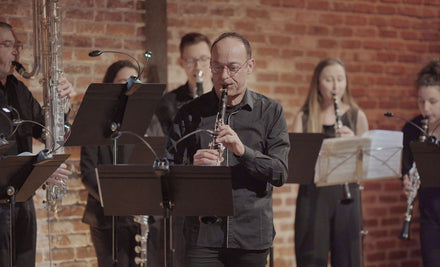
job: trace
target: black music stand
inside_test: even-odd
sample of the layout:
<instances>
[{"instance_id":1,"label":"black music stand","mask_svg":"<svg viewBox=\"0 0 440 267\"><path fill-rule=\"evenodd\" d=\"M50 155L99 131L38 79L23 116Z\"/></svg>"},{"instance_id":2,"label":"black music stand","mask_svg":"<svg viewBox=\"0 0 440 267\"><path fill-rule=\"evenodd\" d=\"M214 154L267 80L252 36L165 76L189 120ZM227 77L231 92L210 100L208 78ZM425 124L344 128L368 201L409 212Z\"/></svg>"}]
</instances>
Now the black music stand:
<instances>
[{"instance_id":1,"label":"black music stand","mask_svg":"<svg viewBox=\"0 0 440 267\"><path fill-rule=\"evenodd\" d=\"M15 141L8 141L8 143L6 144L1 145L0 148L0 157L6 153L9 149L11 147L15 144Z\"/></svg>"},{"instance_id":2,"label":"black music stand","mask_svg":"<svg viewBox=\"0 0 440 267\"><path fill-rule=\"evenodd\" d=\"M414 141L409 145L413 154L414 160L416 163L417 171L419 172L421 181L420 186L423 188L436 187L440 187L440 182L438 178L438 175L440 171L440 167L436 164L440 161L440 148L436 145L431 143Z\"/></svg>"},{"instance_id":3,"label":"black music stand","mask_svg":"<svg viewBox=\"0 0 440 267\"><path fill-rule=\"evenodd\" d=\"M314 171L319 152L322 144L322 142L326 135L321 133L289 133L290 144L291 146L289 153L289 161L288 176L287 183L308 184L314 184Z\"/></svg>"},{"instance_id":4,"label":"black music stand","mask_svg":"<svg viewBox=\"0 0 440 267\"><path fill-rule=\"evenodd\" d=\"M68 154L60 154L36 163L38 157L34 155L18 156L7 156L0 161L0 190L0 201L4 203L9 203L10 213L10 241L9 245L10 249L10 266L15 266L15 229L14 225L15 217L15 202L23 202L29 199L34 193L47 179L69 156Z\"/></svg>"},{"instance_id":5,"label":"black music stand","mask_svg":"<svg viewBox=\"0 0 440 267\"><path fill-rule=\"evenodd\" d=\"M85 94L71 129L71 134L64 146L108 145L113 145L112 134L112 123L119 124L118 131L130 131L143 137L150 123L155 110L156 106L160 99L165 88L166 84L141 84L134 94L127 95L126 84L111 84L101 83L99 84L91 84L88 88ZM119 144L132 144L140 142L136 137L129 135L122 135L118 140Z\"/></svg>"},{"instance_id":6,"label":"black music stand","mask_svg":"<svg viewBox=\"0 0 440 267\"><path fill-rule=\"evenodd\" d=\"M89 85L84 96L73 124L72 125L70 136L65 143L65 146L109 145L114 145L114 163L116 166L117 160L117 148L118 144L132 144L140 142L135 135L121 135L121 132L129 132L139 136L144 136L154 114L156 106L159 101L166 86L165 84L145 84L137 83L131 88L126 84L101 83ZM117 266L117 255L116 221L113 216L113 265Z\"/></svg>"},{"instance_id":7,"label":"black music stand","mask_svg":"<svg viewBox=\"0 0 440 267\"><path fill-rule=\"evenodd\" d=\"M164 258L165 266L174 266L174 251L171 233L173 215L186 216L233 216L231 169L224 166L170 166L169 172L159 171L148 165L99 165L98 170L100 196L104 205L104 214L109 215L135 215L140 214L163 215L165 223Z\"/></svg>"},{"instance_id":8,"label":"black music stand","mask_svg":"<svg viewBox=\"0 0 440 267\"><path fill-rule=\"evenodd\" d=\"M149 164L153 163L156 159L153 154L145 144L141 143L136 143L134 146L128 161L129 164ZM158 159L164 157L167 138L165 137L146 137L145 140L157 154Z\"/></svg>"}]
</instances>

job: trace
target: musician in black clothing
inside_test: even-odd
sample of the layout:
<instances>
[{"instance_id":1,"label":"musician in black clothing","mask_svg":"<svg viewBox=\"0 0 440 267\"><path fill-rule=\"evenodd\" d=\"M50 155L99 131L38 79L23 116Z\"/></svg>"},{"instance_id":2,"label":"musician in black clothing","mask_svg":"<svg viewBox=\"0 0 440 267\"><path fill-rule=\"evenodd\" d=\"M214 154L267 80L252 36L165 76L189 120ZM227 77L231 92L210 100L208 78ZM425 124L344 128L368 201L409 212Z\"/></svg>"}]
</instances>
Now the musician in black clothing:
<instances>
[{"instance_id":1,"label":"musician in black clothing","mask_svg":"<svg viewBox=\"0 0 440 267\"><path fill-rule=\"evenodd\" d=\"M183 85L165 94L162 98L156 110L156 114L160 121L164 132L167 136L175 115L182 105L192 100L200 94L207 92L212 88L211 73L209 66L209 62L211 57L210 50L211 43L205 35L198 33L188 33L182 37L180 45L180 57L178 61L179 65L184 69L187 77L187 82ZM198 71L202 71L203 92L197 92Z\"/></svg>"},{"instance_id":2,"label":"musician in black clothing","mask_svg":"<svg viewBox=\"0 0 440 267\"><path fill-rule=\"evenodd\" d=\"M223 266L264 267L267 262L267 257L275 235L273 220L272 199L273 187L283 185L287 178L287 158L290 146L284 113L281 104L248 88L247 78L252 72L255 65L249 42L242 35L235 33L224 33L213 43L211 65L214 87L211 91L199 97L182 107L177 114L170 135L172 139L176 140L198 129L217 129L216 142L224 144L224 151L209 148L209 144L214 138L202 131L179 143L177 152L167 156L176 164L188 162L194 165L215 165L220 161L222 165L230 166L233 170L231 178L234 216L222 217L210 224L203 223L197 216L185 218L184 228L186 248L185 266ZM227 94L224 125L215 125L223 88L227 88Z\"/></svg>"},{"instance_id":3,"label":"musician in black clothing","mask_svg":"<svg viewBox=\"0 0 440 267\"><path fill-rule=\"evenodd\" d=\"M0 22L0 104L2 108L6 106L14 108L19 113L22 120L30 120L44 125L44 115L40 105L26 86L13 75L14 68L11 62L19 60L19 55L22 45L17 39L11 26L4 22ZM35 209L32 197L26 201L15 205L15 247L16 257L15 266L26 267L35 267L36 243L36 233L37 229ZM7 151L5 155L15 155L25 152L32 152L32 138L42 141L42 127L36 125L31 123L23 123L13 135L9 137L9 141L15 141L15 144ZM2 203L0 206L0 266L9 266L9 204ZM73 97L76 93L72 86L65 78L61 78L58 82L59 97ZM56 178L67 179L70 172L64 162L50 178ZM4 124L0 127L4 129ZM2 133L7 135L10 133Z\"/></svg>"},{"instance_id":4,"label":"musician in black clothing","mask_svg":"<svg viewBox=\"0 0 440 267\"><path fill-rule=\"evenodd\" d=\"M424 267L431 267L438 266L440 262L440 187L425 188L421 187L418 192L420 215L420 239L423 262ZM421 113L411 121L420 126L423 118L429 118L428 131L428 135L440 138L440 60L433 60L420 70L416 82L416 87L418 95L418 106ZM408 174L413 164L413 156L409 146L411 142L418 139L421 133L420 130L409 123L406 123L402 130L404 134L404 145L402 159L402 171L404 191L407 196L413 189ZM423 177L421 177L422 182L423 184Z\"/></svg>"},{"instance_id":5,"label":"musician in black clothing","mask_svg":"<svg viewBox=\"0 0 440 267\"><path fill-rule=\"evenodd\" d=\"M112 245L112 216L104 216L104 211L101 205L98 190L95 168L100 164L113 164L113 147L106 145L99 146L85 146L81 148L81 159L80 163L82 176L82 181L89 193L86 207L83 218L83 222L90 225L91 236L97 257L99 267L107 267L113 265ZM135 236L139 231L139 224L133 221L133 216L118 216L116 221L118 242L117 244L118 266L123 267L136 266L134 259L136 257L135 246L139 244L135 241ZM103 83L126 83L129 77L138 75L136 67L130 61L122 60L116 62L109 66L104 77ZM157 248L158 244L150 244L148 252L148 266L160 266L162 261L161 256L162 249ZM123 163L128 163L133 147L132 145L118 146L118 164ZM147 131L148 136L164 136L157 118L150 123L150 126ZM160 234L154 233L149 236L157 240L161 238Z\"/></svg>"}]
</instances>

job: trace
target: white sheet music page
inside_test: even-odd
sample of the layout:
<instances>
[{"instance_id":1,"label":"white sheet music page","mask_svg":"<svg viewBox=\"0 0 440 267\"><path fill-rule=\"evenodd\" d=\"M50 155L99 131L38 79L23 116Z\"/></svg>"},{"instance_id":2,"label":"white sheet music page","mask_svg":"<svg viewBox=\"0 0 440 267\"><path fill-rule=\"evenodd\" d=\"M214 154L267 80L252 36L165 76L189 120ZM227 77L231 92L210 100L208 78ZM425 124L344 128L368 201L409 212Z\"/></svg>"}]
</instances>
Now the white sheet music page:
<instances>
[{"instance_id":1,"label":"white sheet music page","mask_svg":"<svg viewBox=\"0 0 440 267\"><path fill-rule=\"evenodd\" d=\"M368 137L372 140L370 150L364 151L364 161L368 161L364 170L363 178L367 180L374 179L396 178L401 176L401 157L403 145L403 133L400 131L376 130L372 130L365 133L362 137Z\"/></svg>"},{"instance_id":2,"label":"white sheet music page","mask_svg":"<svg viewBox=\"0 0 440 267\"><path fill-rule=\"evenodd\" d=\"M356 182L362 179L363 171L366 168L362 159L364 150L370 149L371 139L368 137L352 136L354 137L341 137L324 139L321 147L315 168L315 174L314 181L317 186L325 186L339 184L343 184L347 182Z\"/></svg>"}]
</instances>

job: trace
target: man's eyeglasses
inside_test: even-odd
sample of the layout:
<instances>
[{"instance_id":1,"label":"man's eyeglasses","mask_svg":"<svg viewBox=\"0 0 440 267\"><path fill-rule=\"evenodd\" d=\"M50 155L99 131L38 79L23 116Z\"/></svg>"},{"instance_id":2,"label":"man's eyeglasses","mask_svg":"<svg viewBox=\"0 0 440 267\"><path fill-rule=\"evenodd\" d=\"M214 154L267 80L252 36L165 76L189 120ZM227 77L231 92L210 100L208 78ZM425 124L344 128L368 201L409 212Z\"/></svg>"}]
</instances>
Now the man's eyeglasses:
<instances>
[{"instance_id":1,"label":"man's eyeglasses","mask_svg":"<svg viewBox=\"0 0 440 267\"><path fill-rule=\"evenodd\" d=\"M229 75L232 76L239 72L244 66L248 63L249 59L242 64L241 65L237 64L233 63L235 64L226 65L214 64L211 65L211 71L213 74L217 74L222 73L225 67Z\"/></svg>"},{"instance_id":2,"label":"man's eyeglasses","mask_svg":"<svg viewBox=\"0 0 440 267\"><path fill-rule=\"evenodd\" d=\"M207 66L209 64L210 58L211 57L206 57L204 56L200 58L183 59L184 64L188 67L192 67L196 66L199 61L202 66Z\"/></svg>"},{"instance_id":3,"label":"man's eyeglasses","mask_svg":"<svg viewBox=\"0 0 440 267\"><path fill-rule=\"evenodd\" d=\"M21 52L23 49L23 43L19 41L15 42L9 40L5 40L7 41L0 42L0 46L1 45L7 48L12 48L16 50L18 51L16 52Z\"/></svg>"}]
</instances>

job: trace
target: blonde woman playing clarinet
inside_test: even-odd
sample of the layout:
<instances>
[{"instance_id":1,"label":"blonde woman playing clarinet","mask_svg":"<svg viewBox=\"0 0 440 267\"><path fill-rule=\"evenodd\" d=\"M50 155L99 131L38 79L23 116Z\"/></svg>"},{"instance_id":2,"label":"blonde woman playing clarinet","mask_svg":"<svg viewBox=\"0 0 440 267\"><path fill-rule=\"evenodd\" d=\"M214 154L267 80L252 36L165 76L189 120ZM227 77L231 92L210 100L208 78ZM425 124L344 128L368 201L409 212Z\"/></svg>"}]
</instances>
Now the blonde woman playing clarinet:
<instances>
[{"instance_id":1,"label":"blonde woman playing clarinet","mask_svg":"<svg viewBox=\"0 0 440 267\"><path fill-rule=\"evenodd\" d=\"M313 184L300 186L297 200L295 226L295 247L297 266L327 266L329 251L331 259L331 265L335 267L346 266L358 266L361 261L360 234L361 226L359 192L357 184L348 184L353 200L350 204L342 204L343 186L339 185L321 187L317 187ZM368 130L368 123L365 114L356 104L350 94L345 67L342 61L336 58L329 58L320 62L314 71L307 98L294 123L294 132L311 132L324 133L331 137L340 136L340 137L360 135ZM339 115L342 124L335 127ZM338 104L336 110L334 96Z\"/></svg>"}]
</instances>

